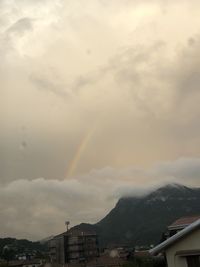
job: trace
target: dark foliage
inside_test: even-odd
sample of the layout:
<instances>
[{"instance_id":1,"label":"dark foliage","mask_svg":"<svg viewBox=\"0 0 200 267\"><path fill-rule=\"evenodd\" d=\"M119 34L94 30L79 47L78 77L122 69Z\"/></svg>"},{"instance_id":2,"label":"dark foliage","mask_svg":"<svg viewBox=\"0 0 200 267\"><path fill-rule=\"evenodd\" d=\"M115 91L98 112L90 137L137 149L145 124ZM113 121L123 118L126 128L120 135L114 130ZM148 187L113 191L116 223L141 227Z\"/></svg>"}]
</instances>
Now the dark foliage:
<instances>
[{"instance_id":1,"label":"dark foliage","mask_svg":"<svg viewBox=\"0 0 200 267\"><path fill-rule=\"evenodd\" d=\"M42 244L39 242L34 242L27 240L23 239L19 240L14 238L0 238L0 258L4 259L7 261L15 259L15 256L18 254L29 254L33 253L37 256L42 255L47 251L47 244Z\"/></svg>"}]
</instances>

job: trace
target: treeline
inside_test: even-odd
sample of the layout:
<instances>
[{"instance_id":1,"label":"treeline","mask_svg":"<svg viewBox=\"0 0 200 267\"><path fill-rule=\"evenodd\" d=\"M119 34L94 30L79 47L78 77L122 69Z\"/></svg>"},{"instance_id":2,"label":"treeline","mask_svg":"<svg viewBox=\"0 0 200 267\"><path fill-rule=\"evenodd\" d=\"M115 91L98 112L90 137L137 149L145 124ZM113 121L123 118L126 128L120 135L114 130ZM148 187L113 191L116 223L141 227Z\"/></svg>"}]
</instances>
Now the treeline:
<instances>
[{"instance_id":1,"label":"treeline","mask_svg":"<svg viewBox=\"0 0 200 267\"><path fill-rule=\"evenodd\" d=\"M39 242L33 242L25 239L7 238L0 238L0 258L3 259L7 260L11 260L15 259L17 255L22 254L30 255L41 256L47 252L47 244L42 244Z\"/></svg>"}]
</instances>

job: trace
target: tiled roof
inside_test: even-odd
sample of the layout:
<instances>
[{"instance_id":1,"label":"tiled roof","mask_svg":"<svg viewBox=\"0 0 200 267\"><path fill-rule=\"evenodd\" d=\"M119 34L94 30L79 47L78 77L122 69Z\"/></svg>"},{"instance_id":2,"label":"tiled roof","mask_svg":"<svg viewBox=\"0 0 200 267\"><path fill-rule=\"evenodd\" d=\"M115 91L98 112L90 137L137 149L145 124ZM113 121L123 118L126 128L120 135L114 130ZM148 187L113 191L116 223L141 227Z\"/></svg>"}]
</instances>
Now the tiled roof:
<instances>
[{"instance_id":1,"label":"tiled roof","mask_svg":"<svg viewBox=\"0 0 200 267\"><path fill-rule=\"evenodd\" d=\"M160 252L164 251L169 247L179 240L186 236L192 232L197 229L200 229L200 219L197 220L179 232L163 242L155 247L149 251L151 255L155 255L159 253Z\"/></svg>"},{"instance_id":2,"label":"tiled roof","mask_svg":"<svg viewBox=\"0 0 200 267\"><path fill-rule=\"evenodd\" d=\"M135 251L134 254L135 257L149 257L150 255L149 250L145 250L143 251Z\"/></svg>"},{"instance_id":3,"label":"tiled roof","mask_svg":"<svg viewBox=\"0 0 200 267\"><path fill-rule=\"evenodd\" d=\"M185 226L189 225L199 219L200 219L200 215L198 215L194 216L182 217L178 219L174 222L168 227L169 229L172 228L181 226Z\"/></svg>"}]
</instances>

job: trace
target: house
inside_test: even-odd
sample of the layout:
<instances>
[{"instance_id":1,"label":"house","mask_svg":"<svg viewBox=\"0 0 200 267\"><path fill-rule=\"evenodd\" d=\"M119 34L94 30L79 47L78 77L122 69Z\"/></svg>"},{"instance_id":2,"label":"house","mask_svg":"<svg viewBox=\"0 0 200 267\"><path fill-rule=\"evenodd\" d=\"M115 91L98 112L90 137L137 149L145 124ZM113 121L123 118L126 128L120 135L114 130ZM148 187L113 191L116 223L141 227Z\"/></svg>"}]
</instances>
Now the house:
<instances>
[{"instance_id":1,"label":"house","mask_svg":"<svg viewBox=\"0 0 200 267\"><path fill-rule=\"evenodd\" d=\"M75 263L86 262L92 259L97 257L99 255L98 246L98 242L96 233L77 230L70 230L54 237L54 238L49 241L49 246L50 258L52 263L57 263L61 264L70 263Z\"/></svg>"},{"instance_id":2,"label":"house","mask_svg":"<svg viewBox=\"0 0 200 267\"><path fill-rule=\"evenodd\" d=\"M182 217L173 222L172 224L168 226L168 237L169 237L175 234L189 225L199 219L200 219L200 215L195 215L197 216L192 216Z\"/></svg>"},{"instance_id":3,"label":"house","mask_svg":"<svg viewBox=\"0 0 200 267\"><path fill-rule=\"evenodd\" d=\"M200 219L198 219L191 224L186 227L175 234L157 246L150 250L150 254L152 255L156 255L160 253L165 253L167 261L168 267L200 267Z\"/></svg>"}]
</instances>

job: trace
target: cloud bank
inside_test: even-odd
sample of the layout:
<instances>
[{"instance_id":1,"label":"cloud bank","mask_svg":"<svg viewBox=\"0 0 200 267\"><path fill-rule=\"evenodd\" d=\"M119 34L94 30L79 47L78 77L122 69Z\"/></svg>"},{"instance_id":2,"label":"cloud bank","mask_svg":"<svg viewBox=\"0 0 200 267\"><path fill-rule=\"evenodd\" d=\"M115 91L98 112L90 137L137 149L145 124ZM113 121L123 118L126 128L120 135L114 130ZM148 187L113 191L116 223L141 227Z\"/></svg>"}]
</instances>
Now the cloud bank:
<instances>
[{"instance_id":1,"label":"cloud bank","mask_svg":"<svg viewBox=\"0 0 200 267\"><path fill-rule=\"evenodd\" d=\"M141 196L165 184L174 182L196 187L200 185L200 179L199 175L200 165L200 158L184 158L173 162L162 162L147 170L131 167L124 169L116 169L109 167L98 170L92 170L90 173L65 180L47 180L40 178L29 181L23 179L14 181L2 186L0 190L0 210L1 236L14 236L32 239L34 240L41 239L47 236L61 232L65 230L64 221L69 220L74 225L83 222L95 223L104 217L116 203L119 198L125 196Z\"/></svg>"}]
</instances>

